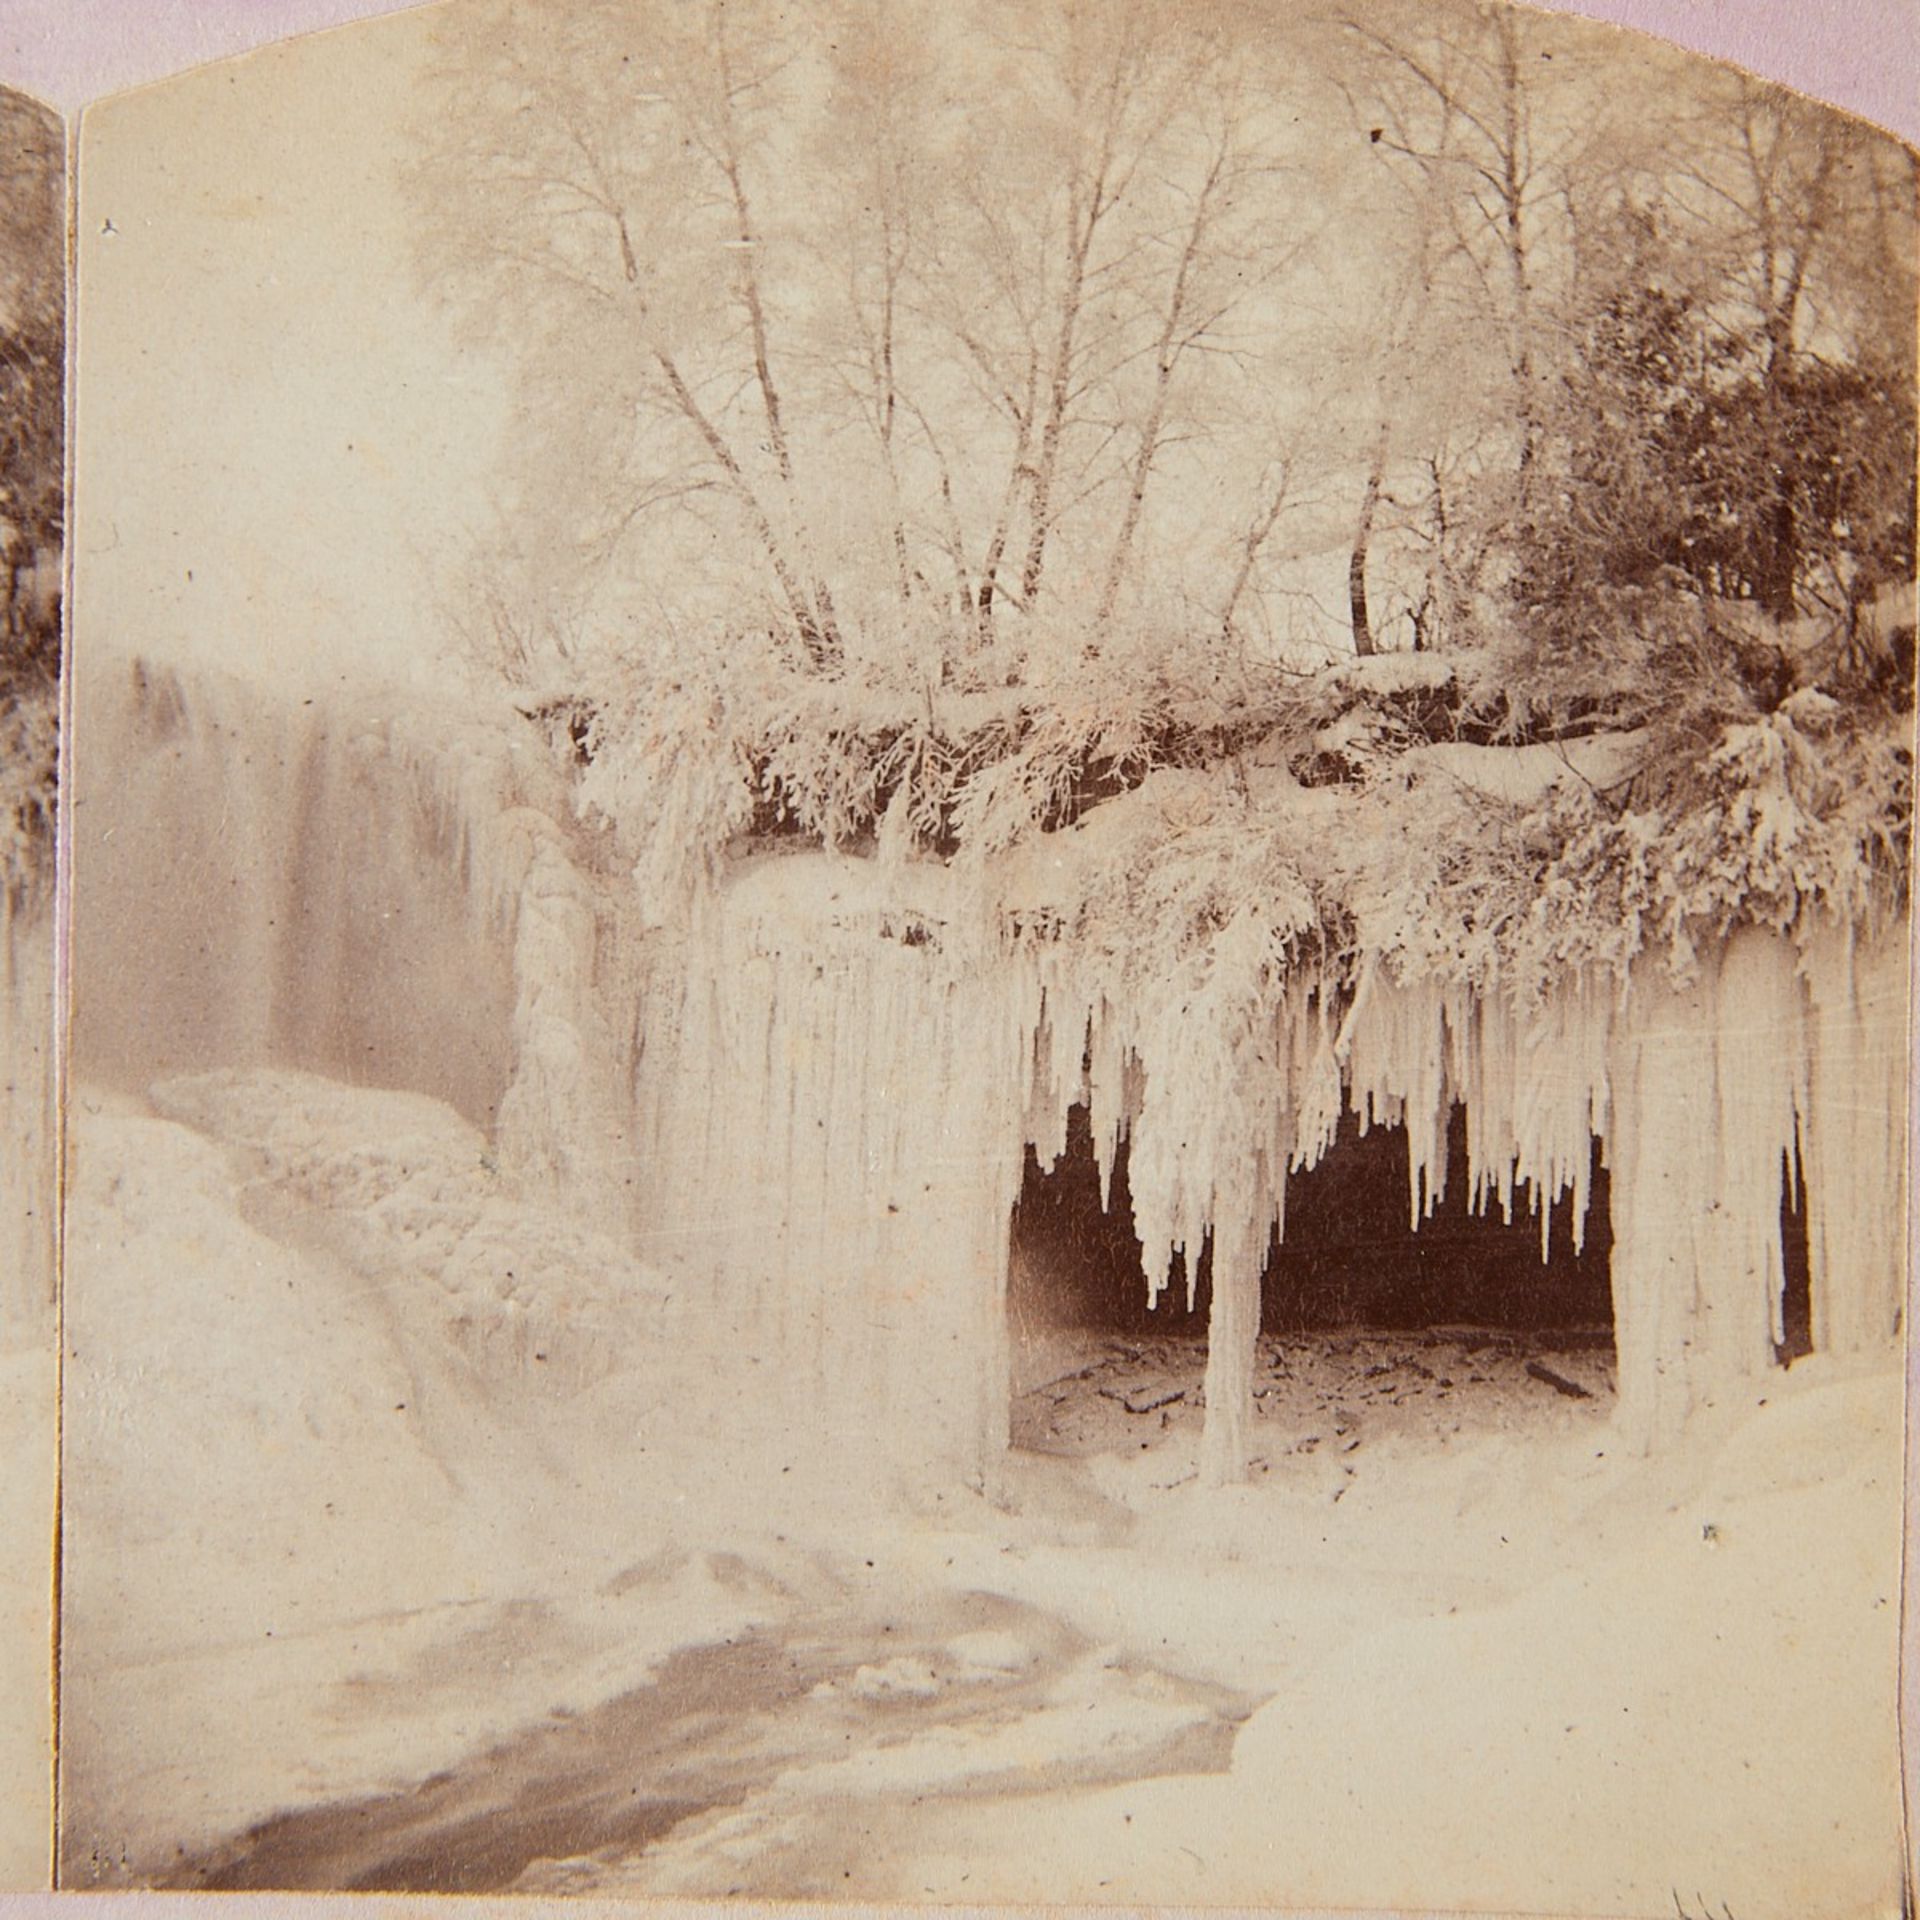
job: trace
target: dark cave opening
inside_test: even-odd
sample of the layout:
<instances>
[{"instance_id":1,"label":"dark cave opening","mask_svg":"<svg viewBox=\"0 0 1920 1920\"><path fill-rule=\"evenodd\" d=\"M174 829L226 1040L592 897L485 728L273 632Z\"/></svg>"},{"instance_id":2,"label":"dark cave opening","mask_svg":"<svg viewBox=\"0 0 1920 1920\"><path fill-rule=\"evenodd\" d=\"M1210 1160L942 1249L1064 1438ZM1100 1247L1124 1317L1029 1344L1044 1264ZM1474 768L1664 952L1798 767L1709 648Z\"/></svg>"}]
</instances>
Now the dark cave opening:
<instances>
[{"instance_id":1,"label":"dark cave opening","mask_svg":"<svg viewBox=\"0 0 1920 1920\"><path fill-rule=\"evenodd\" d=\"M1609 1185L1596 1141L1584 1247L1574 1251L1570 1201L1553 1206L1547 1260L1541 1258L1539 1218L1520 1189L1510 1225L1493 1204L1484 1215L1469 1208L1464 1108L1455 1106L1450 1121L1448 1188L1432 1217L1410 1226L1405 1128L1377 1126L1362 1134L1353 1115L1344 1115L1336 1142L1316 1169L1289 1177L1284 1242L1270 1250L1262 1281L1262 1331L1276 1336L1352 1329L1401 1330L1462 1326L1526 1333L1611 1331ZM1044 1172L1030 1149L1012 1226L1008 1308L1016 1332L1043 1329L1123 1336L1205 1334L1210 1301L1210 1252L1200 1249L1192 1306L1188 1302L1184 1262L1177 1258L1156 1309L1148 1306L1140 1243L1134 1236L1124 1140L1114 1170L1111 1207L1103 1210L1087 1112L1077 1105L1070 1113L1067 1150L1056 1167Z\"/></svg>"}]
</instances>

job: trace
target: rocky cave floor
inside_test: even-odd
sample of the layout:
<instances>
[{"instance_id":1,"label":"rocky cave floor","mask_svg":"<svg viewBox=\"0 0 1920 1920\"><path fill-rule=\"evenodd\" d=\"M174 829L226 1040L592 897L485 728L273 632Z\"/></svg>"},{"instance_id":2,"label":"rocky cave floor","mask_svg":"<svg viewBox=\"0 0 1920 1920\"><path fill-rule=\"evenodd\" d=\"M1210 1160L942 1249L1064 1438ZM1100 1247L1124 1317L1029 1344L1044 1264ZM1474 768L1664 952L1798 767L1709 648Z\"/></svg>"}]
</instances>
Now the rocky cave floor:
<instances>
[{"instance_id":1,"label":"rocky cave floor","mask_svg":"<svg viewBox=\"0 0 1920 1920\"><path fill-rule=\"evenodd\" d=\"M1256 1444L1251 1470L1256 1479L1282 1469L1290 1455L1352 1456L1374 1439L1445 1440L1524 1428L1554 1410L1602 1415L1611 1403L1614 1381L1611 1331L1603 1327L1530 1332L1446 1326L1403 1331L1335 1330L1260 1336L1255 1380ZM1176 1447L1185 1454L1204 1421L1205 1340L1199 1335L1116 1336L1077 1330L1047 1336L1048 1378L1018 1394L1013 1408L1013 1445L1029 1452L1074 1457Z\"/></svg>"}]
</instances>

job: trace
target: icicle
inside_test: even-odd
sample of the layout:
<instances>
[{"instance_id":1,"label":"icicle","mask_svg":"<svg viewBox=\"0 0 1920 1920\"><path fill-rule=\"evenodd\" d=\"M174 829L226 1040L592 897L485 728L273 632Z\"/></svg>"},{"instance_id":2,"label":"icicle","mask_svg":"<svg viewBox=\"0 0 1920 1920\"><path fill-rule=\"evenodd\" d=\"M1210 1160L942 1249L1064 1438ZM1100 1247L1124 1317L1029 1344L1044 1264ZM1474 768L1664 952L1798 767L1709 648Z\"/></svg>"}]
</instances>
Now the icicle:
<instances>
[{"instance_id":1,"label":"icicle","mask_svg":"<svg viewBox=\"0 0 1920 1920\"><path fill-rule=\"evenodd\" d=\"M1127 1053L1121 1040L1121 1024L1104 996L1092 1016L1087 1081L1087 1102L1103 1210L1111 1208L1112 1180L1120 1143L1127 1121Z\"/></svg>"},{"instance_id":2,"label":"icicle","mask_svg":"<svg viewBox=\"0 0 1920 1920\"><path fill-rule=\"evenodd\" d=\"M1575 1250L1583 1244L1593 1139L1604 1129L1611 1019L1607 1004L1578 980L1566 983L1523 1013L1506 994L1495 992L1467 1007L1449 1001L1448 1025L1457 1042L1448 1055L1457 1081L1451 1090L1466 1106L1471 1205L1481 1212L1497 1201L1502 1219L1512 1225L1516 1187L1525 1187L1538 1219L1543 1262L1550 1256L1553 1207L1570 1192Z\"/></svg>"},{"instance_id":3,"label":"icicle","mask_svg":"<svg viewBox=\"0 0 1920 1920\"><path fill-rule=\"evenodd\" d=\"M1300 1086L1296 1108L1298 1119L1291 1165L1297 1171L1314 1168L1335 1143L1343 1100L1339 1067L1331 1042L1322 1040Z\"/></svg>"},{"instance_id":4,"label":"icicle","mask_svg":"<svg viewBox=\"0 0 1920 1920\"><path fill-rule=\"evenodd\" d=\"M1055 1167L1066 1148L1069 1110L1086 1097L1088 1055L1093 1017L1083 986L1070 975L1062 956L1053 955L1041 975L1040 1017L1031 1042L1033 1063L1025 1133L1043 1170Z\"/></svg>"},{"instance_id":5,"label":"icicle","mask_svg":"<svg viewBox=\"0 0 1920 1920\"><path fill-rule=\"evenodd\" d=\"M917 1469L981 1480L1006 1439L1005 1245L1037 1079L1049 1079L1058 1048L1041 1034L1041 980L1024 962L961 965L937 943L902 942L888 913L867 910L868 875L794 855L722 892L708 925L667 962L681 981L682 1027L642 1055L635 1101L658 1117L659 1160L643 1163L649 1243L656 1256L682 1250L717 1368L738 1367L756 1402L777 1396L779 1428L835 1472L891 1469L909 1429ZM937 887L938 873L908 863L886 881L890 891Z\"/></svg>"},{"instance_id":6,"label":"icicle","mask_svg":"<svg viewBox=\"0 0 1920 1920\"><path fill-rule=\"evenodd\" d=\"M1289 1168L1298 1173L1316 1166L1335 1141L1344 1098L1335 1040L1330 1031L1330 989L1322 981L1310 992L1291 996L1282 1009L1287 1036L1287 1075L1292 1113L1292 1135Z\"/></svg>"},{"instance_id":7,"label":"icicle","mask_svg":"<svg viewBox=\"0 0 1920 1920\"><path fill-rule=\"evenodd\" d=\"M1849 927L1824 927L1808 941L1803 960L1808 1006L1809 1059L1804 1097L1804 1156L1815 1348L1844 1354L1884 1350L1900 1326L1905 1290L1908 1111L1908 953L1903 926L1862 945Z\"/></svg>"},{"instance_id":8,"label":"icicle","mask_svg":"<svg viewBox=\"0 0 1920 1920\"><path fill-rule=\"evenodd\" d=\"M1764 1367L1783 1338L1784 1257L1780 1229L1784 1162L1794 1135L1794 1087L1802 1045L1800 992L1789 944L1770 933L1744 929L1730 940L1721 964L1717 1126L1722 1204L1728 1225L1729 1291L1738 1284L1751 1300L1738 1335L1748 1370Z\"/></svg>"},{"instance_id":9,"label":"icicle","mask_svg":"<svg viewBox=\"0 0 1920 1920\"><path fill-rule=\"evenodd\" d=\"M1442 992L1434 982L1399 983L1375 971L1364 999L1358 996L1342 1031L1349 1047L1349 1101L1365 1132L1371 1124L1405 1124L1409 1147L1408 1176L1410 1226L1415 1229L1432 1213L1445 1183L1447 1088L1445 1067L1446 1041Z\"/></svg>"},{"instance_id":10,"label":"icicle","mask_svg":"<svg viewBox=\"0 0 1920 1920\"><path fill-rule=\"evenodd\" d=\"M1808 1026L1788 944L1768 931L1744 930L1702 961L1695 981L1678 986L1651 964L1637 966L1620 1016L1605 1095L1613 1202L1613 1279L1622 1425L1631 1441L1645 1447L1670 1439L1694 1408L1767 1371L1783 1333L1782 1181L1808 1103L1809 1200L1818 1187L1816 1281L1837 1240L1857 1220L1883 1247L1874 1272L1896 1275L1873 1340L1891 1338L1899 1267L1897 1226L1888 1234L1885 1192L1900 1150L1888 1107L1861 1096L1861 1082L1890 1052L1902 1077L1904 1020L1904 977L1888 997L1889 1020L1862 1052L1847 1045L1852 1035L1825 1029L1830 1005L1847 1000L1833 948L1808 954L1816 1054L1810 1080L1800 1059ZM1860 1154L1866 1158L1868 1189L1854 1186ZM1838 1043L1839 1058L1820 1059L1822 1041ZM1871 1116L1856 1136L1853 1115Z\"/></svg>"},{"instance_id":11,"label":"icicle","mask_svg":"<svg viewBox=\"0 0 1920 1920\"><path fill-rule=\"evenodd\" d=\"M1649 964L1639 970L1615 1075L1613 1296L1619 1396L1615 1415L1629 1444L1644 1450L1671 1440L1693 1408L1692 1351L1700 1332L1698 1281L1711 1250L1702 1243L1713 1204L1713 999L1708 983L1678 988Z\"/></svg>"},{"instance_id":12,"label":"icicle","mask_svg":"<svg viewBox=\"0 0 1920 1920\"><path fill-rule=\"evenodd\" d=\"M513 953L516 999L512 1019L513 1078L500 1103L496 1137L503 1163L544 1198L593 1214L604 1226L617 1227L623 1171L617 1163L624 1140L616 1053L593 990L597 929L592 891L555 845L547 844L533 859L517 914Z\"/></svg>"}]
</instances>

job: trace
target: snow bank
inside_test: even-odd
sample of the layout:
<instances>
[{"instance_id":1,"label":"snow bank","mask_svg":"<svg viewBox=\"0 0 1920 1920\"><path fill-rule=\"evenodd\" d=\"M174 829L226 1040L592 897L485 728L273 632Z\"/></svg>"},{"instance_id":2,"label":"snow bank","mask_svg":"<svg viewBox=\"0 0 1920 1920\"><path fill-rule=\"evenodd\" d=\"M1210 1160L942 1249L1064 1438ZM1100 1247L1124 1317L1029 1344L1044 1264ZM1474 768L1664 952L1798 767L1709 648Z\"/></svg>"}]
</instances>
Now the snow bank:
<instances>
[{"instance_id":1,"label":"snow bank","mask_svg":"<svg viewBox=\"0 0 1920 1920\"><path fill-rule=\"evenodd\" d=\"M1673 1895L1751 1916L1888 1912L1897 1906L1899 1806L1893 1679L1897 1652L1898 1382L1885 1377L1799 1395L1746 1425L1697 1494L1651 1524L1643 1540L1597 1566L1550 1581L1502 1608L1412 1624L1300 1678L1300 1687L1257 1716L1236 1748L1235 1783L1250 1800L1286 1807L1315 1859L1289 1896L1332 1904L1456 1903L1476 1908L1638 1913L1670 1911Z\"/></svg>"},{"instance_id":2,"label":"snow bank","mask_svg":"<svg viewBox=\"0 0 1920 1920\"><path fill-rule=\"evenodd\" d=\"M1898 1911L1899 1814L1896 1730L1900 1388L1897 1373L1805 1364L1759 1404L1721 1408L1684 1466L1577 1463L1566 1449L1529 1442L1485 1461L1466 1455L1374 1476L1372 1504L1304 1511L1275 1484L1221 1494L1209 1537L1192 1502L1181 1511L1188 1552L1156 1533L1108 1555L1020 1555L1002 1579L1176 1666L1204 1661L1272 1694L1237 1738L1229 1777L1143 1780L1080 1795L958 1803L903 1815L855 1866L849 1892L862 1899L1029 1900L1649 1915L1726 1910L1758 1920Z\"/></svg>"},{"instance_id":3,"label":"snow bank","mask_svg":"<svg viewBox=\"0 0 1920 1920\"><path fill-rule=\"evenodd\" d=\"M239 1147L96 1088L76 1098L75 1190L70 1243L64 1773L71 1882L152 1879L176 1857L287 1806L407 1784L517 1727L638 1684L673 1647L740 1630L766 1602L702 1558L739 1523L734 1494L686 1506L702 1444L685 1426L701 1364L658 1330L663 1289L617 1250L514 1194L479 1162L480 1136L443 1104L274 1074L179 1081L162 1097Z\"/></svg>"},{"instance_id":4,"label":"snow bank","mask_svg":"<svg viewBox=\"0 0 1920 1920\"><path fill-rule=\"evenodd\" d=\"M1397 650L1339 662L1328 674L1333 683L1370 696L1388 696L1416 691L1444 689L1454 683L1457 662L1446 654Z\"/></svg>"},{"instance_id":5,"label":"snow bank","mask_svg":"<svg viewBox=\"0 0 1920 1920\"><path fill-rule=\"evenodd\" d=\"M1554 743L1523 746L1492 746L1461 742L1442 742L1405 749L1396 762L1413 784L1443 777L1488 797L1516 807L1536 806L1556 788L1576 781L1604 792L1620 787L1639 767L1647 752L1644 733L1603 733Z\"/></svg>"}]
</instances>

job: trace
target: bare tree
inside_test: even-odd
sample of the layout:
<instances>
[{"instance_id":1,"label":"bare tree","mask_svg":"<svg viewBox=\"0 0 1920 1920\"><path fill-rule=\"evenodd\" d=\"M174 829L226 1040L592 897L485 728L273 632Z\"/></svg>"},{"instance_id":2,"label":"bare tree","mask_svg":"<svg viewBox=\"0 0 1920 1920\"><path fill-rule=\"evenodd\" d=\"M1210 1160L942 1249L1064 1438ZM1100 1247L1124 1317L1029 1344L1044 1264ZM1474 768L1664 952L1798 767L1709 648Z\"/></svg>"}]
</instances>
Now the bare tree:
<instances>
[{"instance_id":1,"label":"bare tree","mask_svg":"<svg viewBox=\"0 0 1920 1920\"><path fill-rule=\"evenodd\" d=\"M1066 515L1091 495L1113 489L1122 497L1097 607L1110 613L1139 523L1150 474L1167 428L1171 384L1209 322L1200 285L1237 178L1246 166L1232 117L1205 83L1216 75L1214 46L1204 33L1176 15L1128 0L1112 7L1069 7L1005 29L1018 88L1008 111L993 115L966 155L957 245L920 291L925 310L946 331L1003 437L1004 478L995 490L971 597L984 632L1007 591L1006 557L1018 544L1017 603L1031 611L1043 589L1049 553ZM1154 369L1143 419L1123 421L1115 382L1143 359ZM1216 124L1209 129L1196 119L1211 105ZM1089 441L1075 453L1071 442L1083 428ZM1131 437L1131 458L1114 450Z\"/></svg>"},{"instance_id":2,"label":"bare tree","mask_svg":"<svg viewBox=\"0 0 1920 1920\"><path fill-rule=\"evenodd\" d=\"M1287 474L1283 465L1250 520L1239 543L1235 568L1222 607L1220 625L1222 640L1233 639L1238 611L1251 585L1262 554L1272 536L1286 505L1288 490Z\"/></svg>"},{"instance_id":3,"label":"bare tree","mask_svg":"<svg viewBox=\"0 0 1920 1920\"><path fill-rule=\"evenodd\" d=\"M1443 253L1472 285L1482 318L1505 342L1517 507L1522 515L1530 508L1538 433L1538 315L1542 261L1565 258L1567 182L1591 136L1551 101L1554 29L1507 5L1477 4L1464 8L1399 10L1377 6L1349 18L1346 30L1360 61L1350 95L1376 152L1415 174L1430 258Z\"/></svg>"},{"instance_id":4,"label":"bare tree","mask_svg":"<svg viewBox=\"0 0 1920 1920\"><path fill-rule=\"evenodd\" d=\"M437 142L416 184L437 206L424 249L429 273L468 298L472 315L488 328L542 321L556 351L589 338L638 423L672 422L691 442L690 455L742 516L811 663L829 668L840 650L830 591L808 559L811 547L775 363L774 320L751 174L757 164L772 172L769 102L787 57L770 15L744 30L739 8L714 1L689 11L635 11L596 0L575 8L496 7L449 21L442 70L455 139Z\"/></svg>"},{"instance_id":5,"label":"bare tree","mask_svg":"<svg viewBox=\"0 0 1920 1920\"><path fill-rule=\"evenodd\" d=\"M1877 217L1885 251L1903 220L1886 166L1827 159L1771 96L1754 95L1732 144L1684 125L1613 126L1591 83L1553 58L1570 30L1488 5L1378 0L1336 29L1308 10L1271 25L1251 66L1228 16L1115 0L1025 10L1006 0L967 0L933 32L897 0L707 0L656 10L599 0L469 0L446 15L418 176L422 268L521 368L522 401L503 507L539 530L509 543L602 569L608 595L674 605L811 670L902 677L906 653L975 679L1024 674L1032 646L1089 652L1115 623L1202 606L1224 636L1253 629L1291 560L1282 538L1318 499L1345 549L1345 595L1318 610L1364 652L1408 609L1423 644L1453 627L1520 542L1547 537L1566 503L1542 477L1543 440L1577 368L1582 221L1628 194L1675 197L1716 265L1721 306L1752 314L1782 400L1814 343L1839 327ZM1342 369L1335 391L1305 378L1304 364ZM1311 155L1313 187L1297 191L1289 172Z\"/></svg>"},{"instance_id":6,"label":"bare tree","mask_svg":"<svg viewBox=\"0 0 1920 1920\"><path fill-rule=\"evenodd\" d=\"M1257 241L1246 229L1246 215L1255 191L1273 186L1276 165L1250 131L1251 112L1243 88L1224 75L1210 77L1206 89L1196 89L1202 102L1193 167L1195 182L1177 189L1188 201L1184 217L1163 237L1157 250L1170 256L1149 358L1150 387L1125 475L1124 505L1106 564L1096 615L1102 625L1113 615L1133 552L1152 478L1175 426L1178 385L1183 367L1193 356L1230 351L1218 332L1253 286L1269 282L1300 256L1299 231L1264 232Z\"/></svg>"},{"instance_id":7,"label":"bare tree","mask_svg":"<svg viewBox=\"0 0 1920 1920\"><path fill-rule=\"evenodd\" d=\"M1775 439L1790 431L1796 368L1810 333L1825 330L1834 345L1834 315L1820 313L1825 254L1839 254L1845 225L1871 211L1877 140L1830 113L1742 75L1710 93L1707 112L1694 126L1697 156L1681 173L1675 189L1691 198L1699 223L1729 267L1729 294L1745 308L1758 348L1763 437ZM1767 538L1756 595L1773 618L1789 621L1795 614L1802 541L1792 488L1777 465L1754 476L1766 497Z\"/></svg>"}]
</instances>

